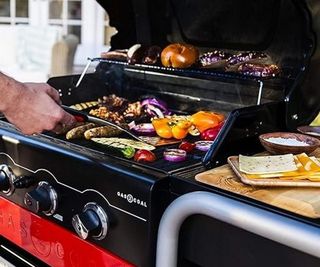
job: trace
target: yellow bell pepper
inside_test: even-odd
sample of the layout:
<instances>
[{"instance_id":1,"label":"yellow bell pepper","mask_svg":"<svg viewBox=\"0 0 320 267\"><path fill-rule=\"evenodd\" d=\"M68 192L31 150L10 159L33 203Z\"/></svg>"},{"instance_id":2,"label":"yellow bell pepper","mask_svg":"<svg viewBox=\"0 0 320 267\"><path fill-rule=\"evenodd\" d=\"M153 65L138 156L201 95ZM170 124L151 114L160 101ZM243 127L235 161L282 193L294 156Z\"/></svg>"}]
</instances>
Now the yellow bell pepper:
<instances>
[{"instance_id":1,"label":"yellow bell pepper","mask_svg":"<svg viewBox=\"0 0 320 267\"><path fill-rule=\"evenodd\" d=\"M170 122L169 118L157 118L159 119L154 119L152 120L152 124L158 136L168 139L173 137L172 132L170 125L169 127L169 122Z\"/></svg>"}]
</instances>

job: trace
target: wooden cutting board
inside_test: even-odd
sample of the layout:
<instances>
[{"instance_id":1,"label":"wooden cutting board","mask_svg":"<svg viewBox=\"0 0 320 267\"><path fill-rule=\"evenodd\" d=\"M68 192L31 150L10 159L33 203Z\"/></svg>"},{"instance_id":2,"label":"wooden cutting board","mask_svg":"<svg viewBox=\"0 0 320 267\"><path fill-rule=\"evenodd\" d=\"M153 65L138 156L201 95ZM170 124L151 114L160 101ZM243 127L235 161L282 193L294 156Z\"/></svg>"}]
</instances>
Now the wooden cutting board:
<instances>
[{"instance_id":1,"label":"wooden cutting board","mask_svg":"<svg viewBox=\"0 0 320 267\"><path fill-rule=\"evenodd\" d=\"M221 166L196 175L195 179L200 182L245 196L277 207L286 210L311 218L320 218L320 188L287 187L275 187L244 185L228 165ZM320 148L310 155L318 157L320 156Z\"/></svg>"}]
</instances>

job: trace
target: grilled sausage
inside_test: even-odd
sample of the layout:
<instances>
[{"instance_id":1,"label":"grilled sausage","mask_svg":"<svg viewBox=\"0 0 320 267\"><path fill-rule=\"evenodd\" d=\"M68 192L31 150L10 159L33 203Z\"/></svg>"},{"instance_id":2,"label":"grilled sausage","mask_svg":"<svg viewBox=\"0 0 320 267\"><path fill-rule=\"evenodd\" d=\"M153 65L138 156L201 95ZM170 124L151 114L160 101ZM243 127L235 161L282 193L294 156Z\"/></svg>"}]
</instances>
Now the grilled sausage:
<instances>
[{"instance_id":1,"label":"grilled sausage","mask_svg":"<svg viewBox=\"0 0 320 267\"><path fill-rule=\"evenodd\" d=\"M121 132L121 130L111 126L102 126L100 127L92 128L84 132L84 135L86 139L90 139L96 137L113 137L118 136Z\"/></svg>"},{"instance_id":2,"label":"grilled sausage","mask_svg":"<svg viewBox=\"0 0 320 267\"><path fill-rule=\"evenodd\" d=\"M97 126L93 123L87 123L87 124L80 126L74 128L67 132L66 137L66 139L71 140L69 139L73 139L82 138L84 135L85 131L86 131L92 128L96 127Z\"/></svg>"},{"instance_id":3,"label":"grilled sausage","mask_svg":"<svg viewBox=\"0 0 320 267\"><path fill-rule=\"evenodd\" d=\"M77 127L81 126L85 124L85 122L76 122L74 125L68 126L63 127L61 131L58 133L62 135L63 134L65 134L69 131Z\"/></svg>"},{"instance_id":4,"label":"grilled sausage","mask_svg":"<svg viewBox=\"0 0 320 267\"><path fill-rule=\"evenodd\" d=\"M128 50L126 49L122 49L124 50L115 50L106 52L102 52L101 54L101 58L107 59L110 60L115 60L126 61L127 59L127 54Z\"/></svg>"}]
</instances>

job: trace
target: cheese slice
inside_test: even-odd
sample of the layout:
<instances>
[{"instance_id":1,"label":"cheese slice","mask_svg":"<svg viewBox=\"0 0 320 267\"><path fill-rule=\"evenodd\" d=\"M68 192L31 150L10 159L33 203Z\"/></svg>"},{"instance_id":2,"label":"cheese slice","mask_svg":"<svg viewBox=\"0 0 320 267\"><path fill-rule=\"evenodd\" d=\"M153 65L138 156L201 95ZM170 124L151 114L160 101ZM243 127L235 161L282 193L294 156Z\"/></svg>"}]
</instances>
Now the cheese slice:
<instances>
[{"instance_id":1,"label":"cheese slice","mask_svg":"<svg viewBox=\"0 0 320 267\"><path fill-rule=\"evenodd\" d=\"M239 155L239 168L241 172L248 174L272 174L276 173L289 172L298 170L298 167L296 165L293 154L284 154L286 155L268 156L249 156Z\"/></svg>"},{"instance_id":2,"label":"cheese slice","mask_svg":"<svg viewBox=\"0 0 320 267\"><path fill-rule=\"evenodd\" d=\"M246 176L251 179L278 178L288 180L302 180L307 179L316 181L320 176L320 163L318 166L318 161L317 159L313 157L309 157L304 153L294 156L294 160L297 167L297 171L277 172L273 173L255 174L247 174Z\"/></svg>"}]
</instances>

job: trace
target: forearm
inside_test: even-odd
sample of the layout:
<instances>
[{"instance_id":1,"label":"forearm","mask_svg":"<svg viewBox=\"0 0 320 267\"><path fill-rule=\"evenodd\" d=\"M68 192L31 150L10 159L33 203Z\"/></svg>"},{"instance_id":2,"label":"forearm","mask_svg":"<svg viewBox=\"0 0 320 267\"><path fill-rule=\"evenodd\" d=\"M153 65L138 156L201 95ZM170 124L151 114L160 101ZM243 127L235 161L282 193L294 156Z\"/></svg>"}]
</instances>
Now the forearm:
<instances>
[{"instance_id":1,"label":"forearm","mask_svg":"<svg viewBox=\"0 0 320 267\"><path fill-rule=\"evenodd\" d=\"M8 109L8 107L12 106L14 103L19 97L23 88L23 84L15 80L0 72L0 111L3 112Z\"/></svg>"}]
</instances>

